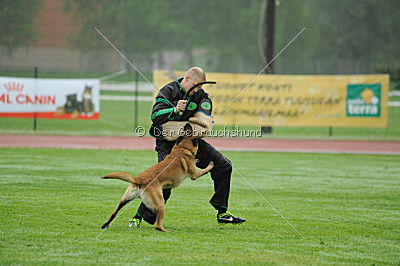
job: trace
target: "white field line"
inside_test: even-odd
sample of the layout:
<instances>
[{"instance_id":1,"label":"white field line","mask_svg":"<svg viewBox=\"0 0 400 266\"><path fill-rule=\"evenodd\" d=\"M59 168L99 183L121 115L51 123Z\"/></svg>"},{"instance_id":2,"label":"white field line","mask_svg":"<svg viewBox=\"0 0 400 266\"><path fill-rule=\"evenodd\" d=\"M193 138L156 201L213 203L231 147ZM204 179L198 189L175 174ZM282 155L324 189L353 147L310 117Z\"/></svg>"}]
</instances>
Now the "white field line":
<instances>
[{"instance_id":1,"label":"white field line","mask_svg":"<svg viewBox=\"0 0 400 266\"><path fill-rule=\"evenodd\" d=\"M101 77L100 80L104 80L117 76L124 74L127 72L127 69L124 69L120 70L114 73Z\"/></svg>"},{"instance_id":2,"label":"white field line","mask_svg":"<svg viewBox=\"0 0 400 266\"><path fill-rule=\"evenodd\" d=\"M389 97L394 96L400 96L400 91L389 91L388 94Z\"/></svg>"},{"instance_id":3,"label":"white field line","mask_svg":"<svg viewBox=\"0 0 400 266\"><path fill-rule=\"evenodd\" d=\"M126 129L127 127L127 126L122 125L118 123L113 122L100 117L99 121L105 124L115 127L123 129Z\"/></svg>"},{"instance_id":4,"label":"white field line","mask_svg":"<svg viewBox=\"0 0 400 266\"><path fill-rule=\"evenodd\" d=\"M100 100L104 100L121 101L135 101L137 97L133 96L125 96L107 95L102 95L101 97L100 95ZM150 96L138 96L138 101L151 101L154 99ZM400 107L400 101L390 101L389 103L388 101L388 106L393 107Z\"/></svg>"},{"instance_id":5,"label":"white field line","mask_svg":"<svg viewBox=\"0 0 400 266\"><path fill-rule=\"evenodd\" d=\"M102 95L101 97L100 95L100 100L118 101L135 101L136 99L136 97L134 96L126 96L108 95ZM150 101L150 102L154 99L150 96L138 96L138 101Z\"/></svg>"},{"instance_id":6,"label":"white field line","mask_svg":"<svg viewBox=\"0 0 400 266\"><path fill-rule=\"evenodd\" d=\"M124 82L106 81L102 81L100 85L100 90L103 91L127 91L131 92L135 91L136 86L135 82ZM146 82L138 82L138 91L141 92L152 92L155 90L154 89L151 85Z\"/></svg>"}]
</instances>

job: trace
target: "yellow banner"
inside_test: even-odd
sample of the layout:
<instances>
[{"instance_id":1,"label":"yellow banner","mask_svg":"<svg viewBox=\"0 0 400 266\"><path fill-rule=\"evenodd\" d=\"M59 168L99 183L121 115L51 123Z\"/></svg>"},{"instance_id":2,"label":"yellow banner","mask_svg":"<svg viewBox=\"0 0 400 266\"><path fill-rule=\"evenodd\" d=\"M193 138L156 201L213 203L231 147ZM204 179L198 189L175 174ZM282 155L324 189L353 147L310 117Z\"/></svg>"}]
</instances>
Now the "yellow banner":
<instances>
[{"instance_id":1,"label":"yellow banner","mask_svg":"<svg viewBox=\"0 0 400 266\"><path fill-rule=\"evenodd\" d=\"M217 125L242 125L265 126L332 126L355 127L386 127L388 122L387 100L389 80L389 75L269 75L218 73L206 73L207 80L218 82L214 85L204 85L203 89L208 93L213 103L213 109L212 114ZM153 73L154 82L159 88L183 75L184 72L157 71Z\"/></svg>"}]
</instances>

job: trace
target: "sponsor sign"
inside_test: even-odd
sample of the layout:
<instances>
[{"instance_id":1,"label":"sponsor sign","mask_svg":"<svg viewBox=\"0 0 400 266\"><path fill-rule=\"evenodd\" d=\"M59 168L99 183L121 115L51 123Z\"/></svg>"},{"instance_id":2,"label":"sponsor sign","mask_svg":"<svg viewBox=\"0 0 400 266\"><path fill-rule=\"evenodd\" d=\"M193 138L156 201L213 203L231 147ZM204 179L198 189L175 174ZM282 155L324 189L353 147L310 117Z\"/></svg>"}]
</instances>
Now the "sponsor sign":
<instances>
[{"instance_id":1,"label":"sponsor sign","mask_svg":"<svg viewBox=\"0 0 400 266\"><path fill-rule=\"evenodd\" d=\"M211 73L206 73L207 80L216 81L217 84L204 85L203 89L209 94L213 104L213 114L216 124L225 125L282 126L327 126L350 127L386 127L388 122L387 113L387 99L389 80L389 75L270 75L264 74L258 76L251 74ZM162 86L182 76L184 72L155 71L153 75L155 84Z\"/></svg>"},{"instance_id":2,"label":"sponsor sign","mask_svg":"<svg viewBox=\"0 0 400 266\"><path fill-rule=\"evenodd\" d=\"M0 77L0 117L20 117L31 118L36 116L38 118L63 119L98 119L100 110L99 101L99 80L95 79L42 79L22 78Z\"/></svg>"},{"instance_id":3,"label":"sponsor sign","mask_svg":"<svg viewBox=\"0 0 400 266\"><path fill-rule=\"evenodd\" d=\"M350 84L347 88L347 97L346 101L347 111L347 116L352 117L379 117L381 113L381 84Z\"/></svg>"}]
</instances>

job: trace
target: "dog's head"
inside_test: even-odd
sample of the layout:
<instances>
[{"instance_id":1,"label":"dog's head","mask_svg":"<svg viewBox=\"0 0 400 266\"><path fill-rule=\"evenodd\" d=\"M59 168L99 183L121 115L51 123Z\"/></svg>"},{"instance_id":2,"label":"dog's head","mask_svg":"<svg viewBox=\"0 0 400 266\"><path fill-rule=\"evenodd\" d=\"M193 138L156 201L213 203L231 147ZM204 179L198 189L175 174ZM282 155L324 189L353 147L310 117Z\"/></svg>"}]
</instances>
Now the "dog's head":
<instances>
[{"instance_id":1,"label":"dog's head","mask_svg":"<svg viewBox=\"0 0 400 266\"><path fill-rule=\"evenodd\" d=\"M176 146L189 150L193 155L197 154L198 147L199 141L197 138L193 137L193 129L189 122L184 126L183 131L183 135L179 137L176 141Z\"/></svg>"}]
</instances>

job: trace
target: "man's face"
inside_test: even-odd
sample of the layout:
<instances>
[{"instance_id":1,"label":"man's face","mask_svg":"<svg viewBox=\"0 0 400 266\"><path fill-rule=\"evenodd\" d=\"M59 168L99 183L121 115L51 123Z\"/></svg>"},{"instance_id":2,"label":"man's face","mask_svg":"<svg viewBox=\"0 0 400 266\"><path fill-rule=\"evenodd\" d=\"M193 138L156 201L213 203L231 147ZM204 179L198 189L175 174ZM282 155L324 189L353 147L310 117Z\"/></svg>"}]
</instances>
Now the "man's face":
<instances>
[{"instance_id":1,"label":"man's face","mask_svg":"<svg viewBox=\"0 0 400 266\"><path fill-rule=\"evenodd\" d=\"M204 80L190 80L190 85L191 83L190 87L194 86L194 85L199 83L203 81ZM199 89L201 89L200 85L199 87L197 87L190 92L189 95L190 96L191 96L196 93Z\"/></svg>"}]
</instances>

